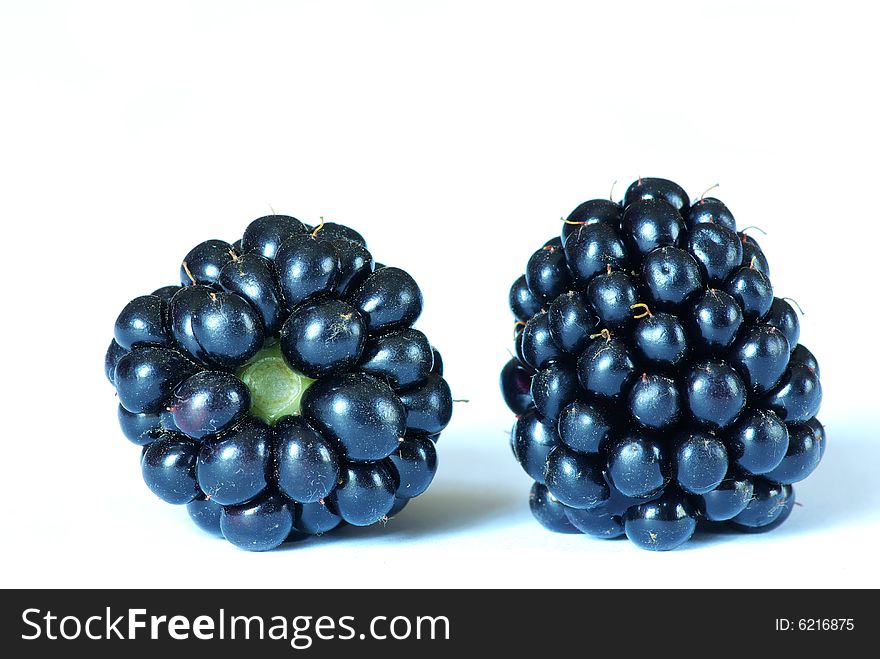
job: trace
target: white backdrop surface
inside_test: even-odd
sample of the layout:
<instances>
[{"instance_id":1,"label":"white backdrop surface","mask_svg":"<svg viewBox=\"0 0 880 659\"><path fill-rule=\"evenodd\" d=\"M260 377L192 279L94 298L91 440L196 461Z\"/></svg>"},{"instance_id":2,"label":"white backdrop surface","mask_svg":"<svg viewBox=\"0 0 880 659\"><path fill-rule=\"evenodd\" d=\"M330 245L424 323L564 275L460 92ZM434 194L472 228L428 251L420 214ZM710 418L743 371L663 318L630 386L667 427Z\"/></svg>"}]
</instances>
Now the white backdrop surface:
<instances>
[{"instance_id":1,"label":"white backdrop surface","mask_svg":"<svg viewBox=\"0 0 880 659\"><path fill-rule=\"evenodd\" d=\"M3 378L1 586L315 586L608 586L880 586L876 557L880 526L877 359L878 127L876 9L862 2L626 2L154 2L18 2L0 3L0 219L4 228L6 293L2 324ZM714 183L741 225L759 225L777 293L795 298L805 310L801 339L821 360L829 447L819 471L797 488L799 505L783 528L764 536L699 536L680 551L657 555L620 543L549 534L532 521L527 502L529 481L510 456L507 434L513 419L497 392L497 373L508 357L512 322L506 292L534 249L560 230L559 218L586 198L606 196L615 179L618 194L639 175L673 178L695 196ZM461 403L439 444L440 470L432 488L384 528L354 529L269 554L247 554L195 530L183 509L164 505L140 481L137 450L116 429L115 398L101 368L115 315L129 298L175 280L179 261L193 244L211 237L232 239L270 207L311 222L323 216L361 230L377 260L410 270L423 289L427 305L419 324L443 353L448 380Z\"/></svg>"}]
</instances>

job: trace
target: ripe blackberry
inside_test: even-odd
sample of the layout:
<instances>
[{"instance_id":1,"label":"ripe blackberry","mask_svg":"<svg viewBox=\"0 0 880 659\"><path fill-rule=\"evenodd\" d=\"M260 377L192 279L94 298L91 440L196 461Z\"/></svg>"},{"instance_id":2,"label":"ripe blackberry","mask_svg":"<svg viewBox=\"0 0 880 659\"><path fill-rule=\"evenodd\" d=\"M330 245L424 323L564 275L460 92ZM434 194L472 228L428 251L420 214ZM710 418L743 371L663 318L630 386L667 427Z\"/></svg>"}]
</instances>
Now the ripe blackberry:
<instances>
[{"instance_id":1,"label":"ripe blackberry","mask_svg":"<svg viewBox=\"0 0 880 659\"><path fill-rule=\"evenodd\" d=\"M654 550L671 550L689 539L700 522L709 530L719 521L746 532L768 531L785 521L795 501L792 484L809 476L824 453L825 432L816 418L822 397L817 359L799 342L799 318L785 298L774 297L767 260L757 241L737 229L733 213L718 199L705 197L691 204L683 188L670 181L643 177L629 187L622 202L591 200L576 207L562 227L562 241L551 239L529 258L524 275L515 280L508 299L516 321L515 355L500 372L503 399L518 418L510 437L514 455L533 481L531 508L538 521L550 530L609 538L625 535L638 546Z\"/></svg>"},{"instance_id":2,"label":"ripe blackberry","mask_svg":"<svg viewBox=\"0 0 880 659\"><path fill-rule=\"evenodd\" d=\"M189 251L181 266L181 286L165 286L130 301L118 316L104 368L119 397L118 417L124 436L142 448L141 469L147 486L167 503L185 504L192 519L199 526L246 550L269 550L290 539L329 532L344 523L365 527L394 515L429 486L437 469L436 440L451 418L452 400L439 355L423 333L411 327L422 311L422 294L411 276L399 268L375 266L362 235L343 225L325 222L312 229L293 217L274 215L254 220L235 244L209 239Z\"/></svg>"}]
</instances>

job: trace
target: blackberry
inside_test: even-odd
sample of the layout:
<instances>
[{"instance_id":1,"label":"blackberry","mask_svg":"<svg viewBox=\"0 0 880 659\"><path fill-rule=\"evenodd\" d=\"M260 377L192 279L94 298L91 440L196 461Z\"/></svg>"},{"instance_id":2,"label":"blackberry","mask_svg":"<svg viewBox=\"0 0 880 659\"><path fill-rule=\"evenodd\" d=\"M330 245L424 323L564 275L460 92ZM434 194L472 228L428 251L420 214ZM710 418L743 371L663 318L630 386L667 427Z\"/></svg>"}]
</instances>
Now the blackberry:
<instances>
[{"instance_id":1,"label":"blackberry","mask_svg":"<svg viewBox=\"0 0 880 659\"><path fill-rule=\"evenodd\" d=\"M512 284L509 301L516 320L515 355L500 372L503 399L518 418L510 436L514 455L534 483L530 498L532 513L545 528L563 533L580 532L602 538L626 536L641 548L671 550L688 540L698 527L715 530L722 524L744 532L769 531L784 522L794 506L793 485L815 470L825 451L825 431L816 418L822 396L818 362L801 343L799 318L785 298L774 297L768 262L758 242L737 228L733 214L720 199L704 197L691 204L685 190L671 181L646 177L631 184L622 201L592 200L579 205L563 224L561 239L551 239L529 258L524 274Z\"/></svg>"},{"instance_id":2,"label":"blackberry","mask_svg":"<svg viewBox=\"0 0 880 659\"><path fill-rule=\"evenodd\" d=\"M141 465L146 486L166 502L186 506L195 525L246 550L270 550L287 541L327 533L344 524L364 526L388 519L429 487L437 468L436 439L451 419L452 400L439 354L422 332L411 327L422 311L422 294L411 276L397 267L376 266L361 234L345 226L327 222L312 229L291 216L271 215L252 221L240 241L207 240L190 250L180 268L181 282L132 299L119 314L105 360L105 373L119 394L118 418L124 437L142 448Z\"/></svg>"}]
</instances>

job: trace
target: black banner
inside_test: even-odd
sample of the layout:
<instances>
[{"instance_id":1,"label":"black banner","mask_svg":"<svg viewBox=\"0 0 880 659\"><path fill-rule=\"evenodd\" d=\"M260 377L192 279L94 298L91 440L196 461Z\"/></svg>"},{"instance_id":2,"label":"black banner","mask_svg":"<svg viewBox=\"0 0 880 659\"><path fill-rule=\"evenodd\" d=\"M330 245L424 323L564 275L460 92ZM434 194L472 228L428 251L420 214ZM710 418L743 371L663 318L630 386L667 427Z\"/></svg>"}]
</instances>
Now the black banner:
<instances>
[{"instance_id":1,"label":"black banner","mask_svg":"<svg viewBox=\"0 0 880 659\"><path fill-rule=\"evenodd\" d=\"M163 659L210 651L212 658L258 652L260 657L334 656L353 651L380 652L382 657L435 657L462 650L474 652L482 649L555 658L562 652L619 652L626 656L706 656L724 648L740 648L744 653L760 647L762 657L769 649L827 651L848 655L880 635L873 593L845 591L806 591L620 590L616 591L306 590L156 590L136 591L112 590L2 591L2 649L15 649L14 657L33 650L40 656L57 656L72 651L84 651L91 657L115 657L135 645L160 652Z\"/></svg>"}]
</instances>

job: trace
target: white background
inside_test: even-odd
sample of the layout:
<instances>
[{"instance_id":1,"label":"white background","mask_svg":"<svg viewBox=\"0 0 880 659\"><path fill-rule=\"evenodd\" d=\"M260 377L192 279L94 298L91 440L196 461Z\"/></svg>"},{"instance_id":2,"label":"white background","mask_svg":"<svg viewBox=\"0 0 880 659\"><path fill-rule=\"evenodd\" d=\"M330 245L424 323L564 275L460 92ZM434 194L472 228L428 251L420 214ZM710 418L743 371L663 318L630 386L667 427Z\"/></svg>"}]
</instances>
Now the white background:
<instances>
[{"instance_id":1,"label":"white background","mask_svg":"<svg viewBox=\"0 0 880 659\"><path fill-rule=\"evenodd\" d=\"M0 212L5 247L3 320L0 583L4 586L552 586L880 586L875 552L880 535L877 325L878 190L877 18L869 3L753 2L373 2L4 2L0 6ZM801 337L821 361L829 448L819 471L797 488L799 503L787 524L771 535L699 537L675 553L651 554L629 544L550 534L533 522L527 504L529 482L509 453L507 433L513 419L497 393L497 372L506 360L513 321L506 306L507 289L534 249L560 229L559 217L587 198L605 196L617 178L616 196L638 175L672 177L695 197L715 182L741 225L760 225L777 293L795 297L806 310ZM442 351L455 397L466 398L439 444L441 469L432 488L385 528L355 529L270 554L247 554L194 529L184 510L160 502L140 481L137 450L116 429L114 393L101 370L115 315L128 299L174 280L187 248L208 237L231 239L271 207L311 222L322 216L358 227L378 260L407 268L422 285L427 305L420 325Z\"/></svg>"}]
</instances>

